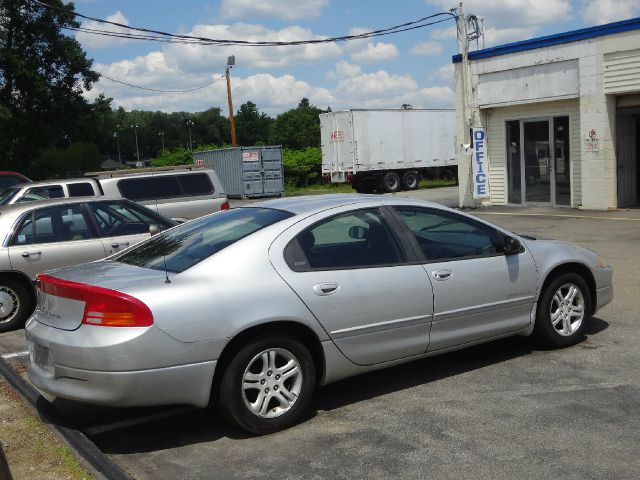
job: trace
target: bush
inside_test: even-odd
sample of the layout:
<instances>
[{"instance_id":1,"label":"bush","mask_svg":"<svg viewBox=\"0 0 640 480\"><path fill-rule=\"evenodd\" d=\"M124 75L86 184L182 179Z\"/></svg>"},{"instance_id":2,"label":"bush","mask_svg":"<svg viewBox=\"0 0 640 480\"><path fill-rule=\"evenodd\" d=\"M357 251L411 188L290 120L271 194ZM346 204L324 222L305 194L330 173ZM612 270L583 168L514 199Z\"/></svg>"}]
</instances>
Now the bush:
<instances>
[{"instance_id":1,"label":"bush","mask_svg":"<svg viewBox=\"0 0 640 480\"><path fill-rule=\"evenodd\" d=\"M321 179L321 172L322 160L321 149L318 147L308 147L300 150L284 149L283 154L283 164L285 180L298 186L307 186L314 183L319 183Z\"/></svg>"}]
</instances>

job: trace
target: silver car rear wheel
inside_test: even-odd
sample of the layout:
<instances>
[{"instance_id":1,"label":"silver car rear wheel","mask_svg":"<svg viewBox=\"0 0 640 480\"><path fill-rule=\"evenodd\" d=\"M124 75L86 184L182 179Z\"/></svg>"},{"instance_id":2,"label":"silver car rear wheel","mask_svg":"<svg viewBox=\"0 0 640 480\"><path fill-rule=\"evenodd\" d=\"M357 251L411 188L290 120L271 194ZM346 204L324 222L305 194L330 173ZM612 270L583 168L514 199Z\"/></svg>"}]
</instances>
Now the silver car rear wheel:
<instances>
[{"instance_id":1,"label":"silver car rear wheel","mask_svg":"<svg viewBox=\"0 0 640 480\"><path fill-rule=\"evenodd\" d=\"M300 364L294 355L287 350L280 348L265 349L253 357L245 370L242 380L243 399L246 405L254 415L263 418L274 418L283 415L293 407L301 392L303 381L303 376Z\"/></svg>"},{"instance_id":2,"label":"silver car rear wheel","mask_svg":"<svg viewBox=\"0 0 640 480\"><path fill-rule=\"evenodd\" d=\"M20 300L17 294L12 288L5 286L0 286L0 324L10 323L15 317L19 310L20 306Z\"/></svg>"},{"instance_id":3,"label":"silver car rear wheel","mask_svg":"<svg viewBox=\"0 0 640 480\"><path fill-rule=\"evenodd\" d=\"M238 348L230 359L224 355L219 364L221 376L217 394L217 407L227 420L246 431L256 434L266 434L286 428L296 423L304 413L312 397L316 381L316 370L314 358L309 349L300 339L283 332L264 333L250 340Z\"/></svg>"}]
</instances>

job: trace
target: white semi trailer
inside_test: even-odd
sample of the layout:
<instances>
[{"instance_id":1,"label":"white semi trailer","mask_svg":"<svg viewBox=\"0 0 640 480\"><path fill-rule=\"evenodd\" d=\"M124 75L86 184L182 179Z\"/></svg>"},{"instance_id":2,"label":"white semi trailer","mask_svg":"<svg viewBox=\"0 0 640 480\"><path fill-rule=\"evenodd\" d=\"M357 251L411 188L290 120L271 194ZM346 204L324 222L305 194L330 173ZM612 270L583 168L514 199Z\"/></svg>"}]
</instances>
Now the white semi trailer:
<instances>
[{"instance_id":1,"label":"white semi trailer","mask_svg":"<svg viewBox=\"0 0 640 480\"><path fill-rule=\"evenodd\" d=\"M374 191L390 192L418 189L419 178L457 178L455 110L451 109L395 109L375 110L354 109L320 114L322 158L322 174L333 183L350 182L356 191L369 194Z\"/></svg>"}]
</instances>

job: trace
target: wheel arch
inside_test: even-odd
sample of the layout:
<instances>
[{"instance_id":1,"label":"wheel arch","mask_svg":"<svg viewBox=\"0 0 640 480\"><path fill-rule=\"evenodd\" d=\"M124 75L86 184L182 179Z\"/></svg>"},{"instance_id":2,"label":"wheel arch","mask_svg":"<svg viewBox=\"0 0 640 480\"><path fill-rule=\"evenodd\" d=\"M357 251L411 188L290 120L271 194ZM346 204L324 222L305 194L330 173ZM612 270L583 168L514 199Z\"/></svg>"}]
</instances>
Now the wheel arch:
<instances>
[{"instance_id":1,"label":"wheel arch","mask_svg":"<svg viewBox=\"0 0 640 480\"><path fill-rule=\"evenodd\" d=\"M589 267L579 262L568 262L556 266L548 272L544 280L538 296L538 302L548 287L549 284L561 275L567 273L575 273L579 275L584 279L588 286L591 299L591 315L597 310L597 295L595 279Z\"/></svg>"},{"instance_id":2,"label":"wheel arch","mask_svg":"<svg viewBox=\"0 0 640 480\"><path fill-rule=\"evenodd\" d=\"M33 282L27 275L22 272L13 270L0 270L0 284L3 279L7 279L18 282L25 287L31 296L31 298L35 305L36 299L36 292L35 287Z\"/></svg>"},{"instance_id":3,"label":"wheel arch","mask_svg":"<svg viewBox=\"0 0 640 480\"><path fill-rule=\"evenodd\" d=\"M272 321L250 327L240 332L234 336L224 348L218 359L215 370L212 387L212 392L218 391L219 385L225 370L237 352L251 340L261 335L268 333L281 333L292 336L298 339L309 349L314 360L314 364L316 371L316 381L319 385L324 377L326 367L324 354L320 340L314 331L305 324L293 321ZM214 399L215 395L210 396Z\"/></svg>"}]
</instances>

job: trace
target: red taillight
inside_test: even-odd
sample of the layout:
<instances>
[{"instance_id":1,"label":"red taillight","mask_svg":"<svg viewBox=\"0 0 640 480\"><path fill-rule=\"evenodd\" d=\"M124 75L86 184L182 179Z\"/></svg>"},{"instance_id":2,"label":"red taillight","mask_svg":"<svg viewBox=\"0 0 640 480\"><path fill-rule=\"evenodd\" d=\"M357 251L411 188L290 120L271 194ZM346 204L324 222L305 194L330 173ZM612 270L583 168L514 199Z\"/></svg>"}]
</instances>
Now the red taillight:
<instances>
[{"instance_id":1,"label":"red taillight","mask_svg":"<svg viewBox=\"0 0 640 480\"><path fill-rule=\"evenodd\" d=\"M225 201L221 206L220 210L228 210L230 209L230 205L228 201Z\"/></svg>"},{"instance_id":2,"label":"red taillight","mask_svg":"<svg viewBox=\"0 0 640 480\"><path fill-rule=\"evenodd\" d=\"M44 292L59 297L86 302L81 323L89 325L120 327L145 327L153 325L153 316L149 308L141 301L127 294L113 290L61 279L42 273L37 275L37 286Z\"/></svg>"}]
</instances>

